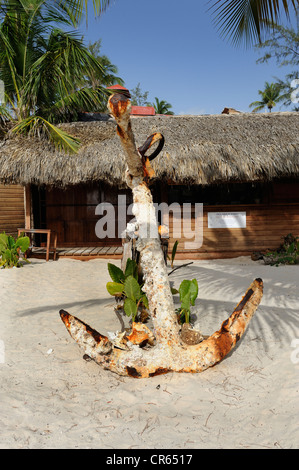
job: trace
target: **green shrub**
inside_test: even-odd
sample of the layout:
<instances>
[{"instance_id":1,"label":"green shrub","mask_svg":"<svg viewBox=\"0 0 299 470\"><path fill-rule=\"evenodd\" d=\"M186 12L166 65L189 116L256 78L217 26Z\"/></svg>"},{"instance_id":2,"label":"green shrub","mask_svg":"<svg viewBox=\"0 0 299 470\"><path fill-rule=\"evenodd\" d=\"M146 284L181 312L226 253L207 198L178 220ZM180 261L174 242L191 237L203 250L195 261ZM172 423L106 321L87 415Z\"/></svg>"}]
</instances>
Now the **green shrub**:
<instances>
[{"instance_id":1,"label":"green shrub","mask_svg":"<svg viewBox=\"0 0 299 470\"><path fill-rule=\"evenodd\" d=\"M125 313L128 317L132 317L132 321L135 321L138 313L142 313L144 309L148 309L148 300L145 293L142 290L142 284L139 284L138 279L138 268L137 264L134 260L128 259L124 273L120 268L108 262L108 271L113 282L107 282L106 288L110 295L124 299L123 308Z\"/></svg>"},{"instance_id":2,"label":"green shrub","mask_svg":"<svg viewBox=\"0 0 299 470\"><path fill-rule=\"evenodd\" d=\"M266 264L274 265L278 266L280 264L299 264L299 238L290 233L287 236L283 237L283 242L278 250L269 252L264 255L264 260Z\"/></svg>"},{"instance_id":3,"label":"green shrub","mask_svg":"<svg viewBox=\"0 0 299 470\"><path fill-rule=\"evenodd\" d=\"M29 247L30 243L29 237L25 236L19 236L16 240L10 235L8 235L4 232L0 234L0 267L8 268L13 267L21 267L23 261L28 262L27 260L20 260L20 252L25 253Z\"/></svg>"}]
</instances>

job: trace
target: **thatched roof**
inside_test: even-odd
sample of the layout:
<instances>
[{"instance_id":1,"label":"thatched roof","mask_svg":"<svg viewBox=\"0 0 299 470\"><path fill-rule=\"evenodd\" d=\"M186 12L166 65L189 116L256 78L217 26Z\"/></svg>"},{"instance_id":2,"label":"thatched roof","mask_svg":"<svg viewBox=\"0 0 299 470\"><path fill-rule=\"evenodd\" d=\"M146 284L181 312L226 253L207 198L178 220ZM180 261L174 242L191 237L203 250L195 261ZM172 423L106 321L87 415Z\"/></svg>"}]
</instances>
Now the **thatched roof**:
<instances>
[{"instance_id":1,"label":"thatched roof","mask_svg":"<svg viewBox=\"0 0 299 470\"><path fill-rule=\"evenodd\" d=\"M200 116L161 116L132 118L132 125L138 147L154 132L161 132L165 138L164 151L153 161L157 179L171 180L177 183L202 184L231 181L260 181L283 177L299 177L299 113L289 113L220 115ZM46 142L14 137L0 143L0 183L39 184L64 186L93 181L103 181L122 187L124 180L125 162L114 120L106 122L78 122L60 125L64 130L80 138L82 145L77 155L67 155L53 150Z\"/></svg>"}]
</instances>

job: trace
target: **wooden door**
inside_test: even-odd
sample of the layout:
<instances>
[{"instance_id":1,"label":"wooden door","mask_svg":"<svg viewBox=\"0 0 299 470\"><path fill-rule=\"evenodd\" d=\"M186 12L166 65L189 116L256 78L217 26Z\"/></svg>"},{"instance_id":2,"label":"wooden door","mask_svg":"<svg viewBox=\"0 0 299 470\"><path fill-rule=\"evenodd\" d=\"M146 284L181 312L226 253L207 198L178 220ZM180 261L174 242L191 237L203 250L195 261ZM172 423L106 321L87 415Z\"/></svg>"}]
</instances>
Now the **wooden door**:
<instances>
[{"instance_id":1,"label":"wooden door","mask_svg":"<svg viewBox=\"0 0 299 470\"><path fill-rule=\"evenodd\" d=\"M65 189L55 188L47 188L46 195L46 212L47 228L57 231L58 237L58 246L79 246L90 246L121 245L121 239L118 233L117 227L118 223L118 194L125 195L128 205L131 201L130 190L123 190L107 185L96 183L92 184L72 186ZM115 236L112 238L98 238L96 234L96 225L101 216L96 214L96 209L99 204L104 202L110 203L115 210Z\"/></svg>"}]
</instances>

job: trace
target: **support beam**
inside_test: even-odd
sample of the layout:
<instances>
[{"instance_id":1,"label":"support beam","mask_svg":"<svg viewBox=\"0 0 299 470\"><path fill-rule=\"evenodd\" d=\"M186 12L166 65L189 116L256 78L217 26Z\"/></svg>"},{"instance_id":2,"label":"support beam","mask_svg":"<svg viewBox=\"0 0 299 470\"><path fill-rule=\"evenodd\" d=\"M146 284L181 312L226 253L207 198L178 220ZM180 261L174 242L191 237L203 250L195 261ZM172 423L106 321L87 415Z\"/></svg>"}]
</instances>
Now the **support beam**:
<instances>
[{"instance_id":1,"label":"support beam","mask_svg":"<svg viewBox=\"0 0 299 470\"><path fill-rule=\"evenodd\" d=\"M33 228L32 223L32 204L31 185L29 184L24 187L24 196L25 216L25 229L29 229Z\"/></svg>"}]
</instances>

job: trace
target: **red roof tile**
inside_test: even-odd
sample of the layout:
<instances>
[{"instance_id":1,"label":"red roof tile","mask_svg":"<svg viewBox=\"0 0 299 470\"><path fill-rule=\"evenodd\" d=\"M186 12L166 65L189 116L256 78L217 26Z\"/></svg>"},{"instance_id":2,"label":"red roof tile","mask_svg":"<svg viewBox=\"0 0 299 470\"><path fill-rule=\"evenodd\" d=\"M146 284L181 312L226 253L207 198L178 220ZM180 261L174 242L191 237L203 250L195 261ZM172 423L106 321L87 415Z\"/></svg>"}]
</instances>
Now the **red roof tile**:
<instances>
[{"instance_id":1,"label":"red roof tile","mask_svg":"<svg viewBox=\"0 0 299 470\"><path fill-rule=\"evenodd\" d=\"M150 116L155 115L155 111L154 107L148 106L132 106L130 115L131 114L134 115L146 115Z\"/></svg>"},{"instance_id":2,"label":"red roof tile","mask_svg":"<svg viewBox=\"0 0 299 470\"><path fill-rule=\"evenodd\" d=\"M118 84L110 86L108 86L107 89L111 89L111 90L115 89L122 90L128 90L128 89Z\"/></svg>"}]
</instances>

